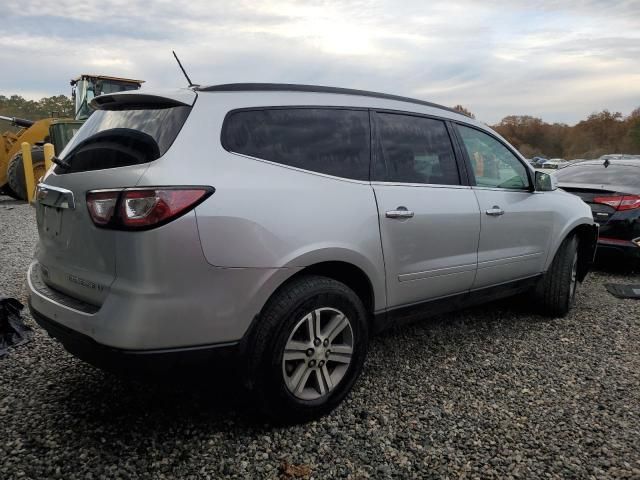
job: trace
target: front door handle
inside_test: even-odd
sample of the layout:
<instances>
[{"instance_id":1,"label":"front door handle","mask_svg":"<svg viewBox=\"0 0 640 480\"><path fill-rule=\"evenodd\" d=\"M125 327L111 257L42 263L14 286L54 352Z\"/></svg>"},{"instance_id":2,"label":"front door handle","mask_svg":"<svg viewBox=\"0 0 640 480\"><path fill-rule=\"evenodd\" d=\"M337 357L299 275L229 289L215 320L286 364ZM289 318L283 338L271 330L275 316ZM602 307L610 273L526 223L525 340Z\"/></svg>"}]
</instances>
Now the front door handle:
<instances>
[{"instance_id":1,"label":"front door handle","mask_svg":"<svg viewBox=\"0 0 640 480\"><path fill-rule=\"evenodd\" d=\"M405 207L404 206L400 206L395 210L387 211L385 215L386 215L387 218L392 218L396 219L401 218L411 218L414 216L414 212L409 210Z\"/></svg>"},{"instance_id":2,"label":"front door handle","mask_svg":"<svg viewBox=\"0 0 640 480\"><path fill-rule=\"evenodd\" d=\"M495 205L490 209L486 210L485 214L492 216L500 216L504 214L505 212L499 206Z\"/></svg>"}]
</instances>

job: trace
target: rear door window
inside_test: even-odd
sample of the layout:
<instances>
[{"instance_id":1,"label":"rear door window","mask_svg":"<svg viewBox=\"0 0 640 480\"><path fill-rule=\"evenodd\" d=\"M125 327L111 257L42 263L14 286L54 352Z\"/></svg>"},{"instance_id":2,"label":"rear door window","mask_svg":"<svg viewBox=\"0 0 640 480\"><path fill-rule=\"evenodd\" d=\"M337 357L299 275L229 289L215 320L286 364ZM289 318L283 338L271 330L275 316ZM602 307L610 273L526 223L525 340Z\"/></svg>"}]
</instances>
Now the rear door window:
<instances>
[{"instance_id":1,"label":"rear door window","mask_svg":"<svg viewBox=\"0 0 640 480\"><path fill-rule=\"evenodd\" d=\"M422 117L391 113L377 113L378 132L380 141L380 154L386 165L386 175L378 179L392 182L453 185L460 185L460 178L451 141L444 122L439 120Z\"/></svg>"},{"instance_id":2,"label":"rear door window","mask_svg":"<svg viewBox=\"0 0 640 480\"><path fill-rule=\"evenodd\" d=\"M69 165L69 169L57 165L55 172L59 174L113 168L150 162L164 155L174 141L191 111L191 106L177 106L165 108L146 108L123 110L96 110L74 136L58 157Z\"/></svg>"},{"instance_id":3,"label":"rear door window","mask_svg":"<svg viewBox=\"0 0 640 480\"><path fill-rule=\"evenodd\" d=\"M290 166L325 174L357 180L369 180L370 142L369 116L367 111L361 110L318 108L267 108L263 109L234 111L228 115L223 126L222 139L223 147L229 151Z\"/></svg>"}]
</instances>

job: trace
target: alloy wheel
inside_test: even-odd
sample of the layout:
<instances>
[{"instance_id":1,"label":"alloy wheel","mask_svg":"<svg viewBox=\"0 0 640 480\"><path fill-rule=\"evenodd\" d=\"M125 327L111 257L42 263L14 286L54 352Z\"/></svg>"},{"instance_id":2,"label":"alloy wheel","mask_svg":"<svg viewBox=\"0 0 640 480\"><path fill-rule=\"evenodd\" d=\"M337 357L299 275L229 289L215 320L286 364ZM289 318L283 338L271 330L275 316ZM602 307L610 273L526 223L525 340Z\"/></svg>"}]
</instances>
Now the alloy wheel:
<instances>
[{"instance_id":1,"label":"alloy wheel","mask_svg":"<svg viewBox=\"0 0 640 480\"><path fill-rule=\"evenodd\" d=\"M339 310L332 308L318 308L307 314L295 325L286 343L282 359L282 371L286 386L290 393L301 400L317 400L327 395L336 388L345 375L351 363L354 345L354 335L350 320Z\"/></svg>"}]
</instances>

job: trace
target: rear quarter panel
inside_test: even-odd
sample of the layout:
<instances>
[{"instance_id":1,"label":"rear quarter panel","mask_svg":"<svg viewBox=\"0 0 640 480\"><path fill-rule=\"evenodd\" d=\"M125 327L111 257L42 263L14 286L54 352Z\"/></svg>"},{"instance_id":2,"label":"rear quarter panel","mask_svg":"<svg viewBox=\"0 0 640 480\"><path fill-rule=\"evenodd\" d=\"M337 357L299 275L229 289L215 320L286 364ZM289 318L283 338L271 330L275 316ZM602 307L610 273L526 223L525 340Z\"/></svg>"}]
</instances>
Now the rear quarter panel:
<instances>
[{"instance_id":1,"label":"rear quarter panel","mask_svg":"<svg viewBox=\"0 0 640 480\"><path fill-rule=\"evenodd\" d=\"M303 267L326 261L344 261L357 266L367 274L373 285L376 309L384 308L386 300L384 281L384 270L375 197L369 183L342 179L308 172L228 152L221 146L220 133L224 118L229 111L246 105L238 105L239 94L200 94L192 112L170 151L150 166L138 185L210 185L216 189L215 193L195 210L202 249L207 262L216 267L269 269L289 267L293 273Z\"/></svg>"}]
</instances>

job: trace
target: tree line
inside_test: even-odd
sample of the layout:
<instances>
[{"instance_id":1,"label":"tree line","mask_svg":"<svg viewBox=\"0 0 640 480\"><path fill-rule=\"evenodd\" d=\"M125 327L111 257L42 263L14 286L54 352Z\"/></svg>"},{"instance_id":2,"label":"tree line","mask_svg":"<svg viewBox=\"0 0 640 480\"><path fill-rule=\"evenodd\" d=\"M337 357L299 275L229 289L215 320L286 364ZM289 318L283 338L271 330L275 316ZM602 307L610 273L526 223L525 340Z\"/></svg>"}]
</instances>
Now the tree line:
<instances>
[{"instance_id":1,"label":"tree line","mask_svg":"<svg viewBox=\"0 0 640 480\"><path fill-rule=\"evenodd\" d=\"M32 120L36 120L53 116L63 118L70 118L74 116L74 107L71 98L64 95L60 95L42 98L39 100L29 100L17 95L13 95L9 97L0 94L0 116L17 117ZM0 133L7 130L11 130L15 131L16 127L10 127L8 123L0 121Z\"/></svg>"},{"instance_id":2,"label":"tree line","mask_svg":"<svg viewBox=\"0 0 640 480\"><path fill-rule=\"evenodd\" d=\"M539 118L526 115L512 115L504 117L500 122L492 127L512 144L527 158L538 156L569 159L584 158L597 158L603 154L614 153L640 154L640 107L625 117L619 112L611 112L607 110L592 114L586 119L573 126L561 123L548 123ZM0 94L0 115L35 120L51 116L66 118L72 117L74 108L71 98L64 95L45 97L39 100L28 100L18 95L6 96ZM461 105L457 105L453 108L475 119L471 112ZM0 132L10 128L0 124Z\"/></svg>"},{"instance_id":3,"label":"tree line","mask_svg":"<svg viewBox=\"0 0 640 480\"><path fill-rule=\"evenodd\" d=\"M607 110L592 114L572 127L562 123L548 123L539 118L526 115L521 116L509 115L491 127L503 136L527 158L538 156L549 158L582 159L593 159L605 154L619 153L630 154L640 154L640 106L625 117L619 112L611 112ZM475 118L466 108L458 105L454 109Z\"/></svg>"},{"instance_id":4,"label":"tree line","mask_svg":"<svg viewBox=\"0 0 640 480\"><path fill-rule=\"evenodd\" d=\"M0 94L0 115L13 117L17 117L34 120L52 116L67 117L73 116L74 107L71 98L64 95L60 95L42 98L39 100L29 100L17 95L13 95L9 97Z\"/></svg>"}]
</instances>

